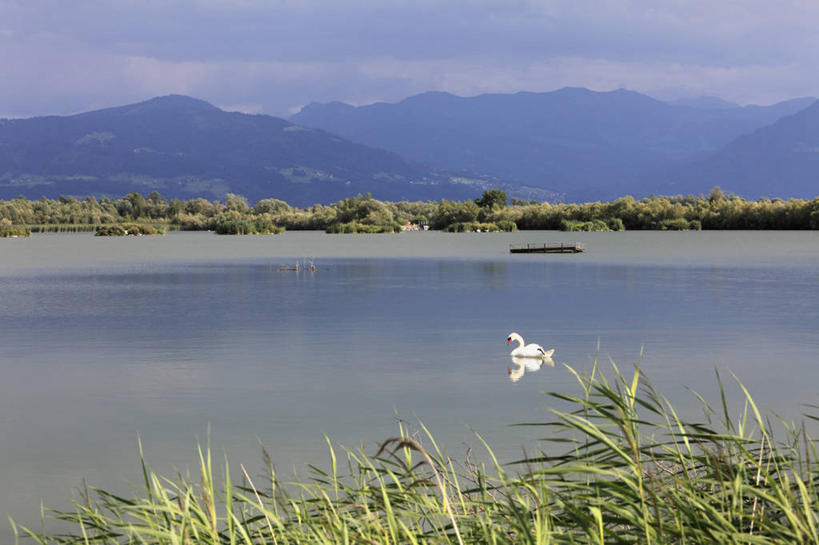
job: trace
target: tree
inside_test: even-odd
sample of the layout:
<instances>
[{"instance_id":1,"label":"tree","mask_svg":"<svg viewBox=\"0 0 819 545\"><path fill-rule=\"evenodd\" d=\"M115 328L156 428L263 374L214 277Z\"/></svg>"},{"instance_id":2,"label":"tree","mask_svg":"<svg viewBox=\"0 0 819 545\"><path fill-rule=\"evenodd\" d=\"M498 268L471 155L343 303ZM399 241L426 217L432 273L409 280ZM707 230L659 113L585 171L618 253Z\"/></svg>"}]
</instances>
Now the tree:
<instances>
[{"instance_id":1,"label":"tree","mask_svg":"<svg viewBox=\"0 0 819 545\"><path fill-rule=\"evenodd\" d=\"M504 191L497 189L492 189L490 190L484 190L482 197L475 199L475 203L481 208L490 210L499 209L505 207L507 202L507 195Z\"/></svg>"},{"instance_id":2,"label":"tree","mask_svg":"<svg viewBox=\"0 0 819 545\"><path fill-rule=\"evenodd\" d=\"M720 204L724 197L724 193L720 187L721 186L715 186L709 194L708 199L710 203L715 204Z\"/></svg>"},{"instance_id":3,"label":"tree","mask_svg":"<svg viewBox=\"0 0 819 545\"><path fill-rule=\"evenodd\" d=\"M248 213L250 210L247 200L242 196L231 193L228 193L225 198L225 205L228 210L236 211L242 213Z\"/></svg>"}]
</instances>

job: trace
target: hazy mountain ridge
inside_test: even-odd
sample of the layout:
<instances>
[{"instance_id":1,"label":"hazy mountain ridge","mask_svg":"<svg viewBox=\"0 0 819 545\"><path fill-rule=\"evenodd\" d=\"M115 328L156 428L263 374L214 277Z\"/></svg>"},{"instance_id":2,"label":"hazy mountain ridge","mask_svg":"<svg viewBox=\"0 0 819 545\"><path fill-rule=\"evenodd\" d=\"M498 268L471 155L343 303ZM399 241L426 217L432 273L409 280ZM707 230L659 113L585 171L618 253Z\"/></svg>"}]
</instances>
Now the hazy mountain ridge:
<instances>
[{"instance_id":1,"label":"hazy mountain ridge","mask_svg":"<svg viewBox=\"0 0 819 545\"><path fill-rule=\"evenodd\" d=\"M5 120L0 126L0 198L76 195L121 195L130 191L147 192L155 190L169 197L190 197L222 198L227 191L242 194L252 200L274 197L299 205L328 202L363 192L385 199L467 198L478 195L484 186L505 186L514 192L517 187L492 178L463 180L407 160L394 153L354 143L319 129L304 128L271 116L225 112L202 100L172 95L135 104L74 115ZM555 195L539 189L522 189L524 195L542 199Z\"/></svg>"},{"instance_id":2,"label":"hazy mountain ridge","mask_svg":"<svg viewBox=\"0 0 819 545\"><path fill-rule=\"evenodd\" d=\"M670 174L669 189L686 187L694 191L706 191L709 186L720 185L726 189L761 196L785 198L797 197L808 198L819 196L819 101L815 101L811 106L794 114L783 117L771 125L763 127L750 134L741 136L711 156Z\"/></svg>"},{"instance_id":3,"label":"hazy mountain ridge","mask_svg":"<svg viewBox=\"0 0 819 545\"><path fill-rule=\"evenodd\" d=\"M490 94L464 98L437 91L414 96L395 104L379 103L359 108L339 103L309 105L290 119L296 123L324 129L356 141L399 153L406 157L441 168L483 172L516 180L530 185L554 188L574 200L608 198L631 192L641 194L656 193L651 186L663 186L661 180L673 178L672 170L710 155L739 137L806 108L816 100L812 98L793 99L770 106L737 106L713 97L676 104L663 102L632 91L620 90L602 93L578 88L566 88L546 93Z\"/></svg>"}]
</instances>

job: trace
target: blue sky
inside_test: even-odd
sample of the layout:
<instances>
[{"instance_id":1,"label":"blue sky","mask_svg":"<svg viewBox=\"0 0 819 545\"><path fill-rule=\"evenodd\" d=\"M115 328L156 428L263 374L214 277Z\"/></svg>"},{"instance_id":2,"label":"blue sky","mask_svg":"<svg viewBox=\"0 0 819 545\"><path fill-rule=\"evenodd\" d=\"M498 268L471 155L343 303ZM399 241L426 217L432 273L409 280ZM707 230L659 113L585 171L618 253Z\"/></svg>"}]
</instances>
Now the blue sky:
<instances>
[{"instance_id":1,"label":"blue sky","mask_svg":"<svg viewBox=\"0 0 819 545\"><path fill-rule=\"evenodd\" d=\"M653 0L463 0L450 2L415 0L0 0L0 116L66 114L137 101L158 95L180 93L200 97L226 109L285 116L307 103L339 100L356 104L398 100L430 89L466 96L490 92L547 91L566 86L582 86L597 90L628 88L662 98L714 95L741 103L767 104L798 96L819 96L819 2L812 0Z\"/></svg>"}]
</instances>

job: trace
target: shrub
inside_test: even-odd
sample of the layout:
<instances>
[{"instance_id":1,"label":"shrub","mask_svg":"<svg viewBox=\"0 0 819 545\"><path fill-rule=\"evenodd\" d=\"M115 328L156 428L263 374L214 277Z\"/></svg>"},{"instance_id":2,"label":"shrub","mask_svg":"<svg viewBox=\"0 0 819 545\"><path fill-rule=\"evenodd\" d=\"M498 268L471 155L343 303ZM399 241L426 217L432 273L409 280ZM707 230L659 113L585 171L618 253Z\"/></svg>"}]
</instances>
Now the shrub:
<instances>
[{"instance_id":1,"label":"shrub","mask_svg":"<svg viewBox=\"0 0 819 545\"><path fill-rule=\"evenodd\" d=\"M661 230L689 230L689 221L683 218L678 218L676 219L669 219L663 220L659 222L659 226Z\"/></svg>"},{"instance_id":2,"label":"shrub","mask_svg":"<svg viewBox=\"0 0 819 545\"><path fill-rule=\"evenodd\" d=\"M604 232L611 231L607 223L601 220L597 219L591 221L585 222L563 219L565 220L561 220L561 230L565 231L574 232L582 231L587 232L600 231Z\"/></svg>"},{"instance_id":3,"label":"shrub","mask_svg":"<svg viewBox=\"0 0 819 545\"><path fill-rule=\"evenodd\" d=\"M207 220L204 216L185 213L181 213L172 220L172 224L178 226L179 230L190 231L194 231L207 230L212 228L212 222Z\"/></svg>"},{"instance_id":4,"label":"shrub","mask_svg":"<svg viewBox=\"0 0 819 545\"><path fill-rule=\"evenodd\" d=\"M624 223L620 218L617 217L607 218L606 222L608 226L611 231L625 231L626 229Z\"/></svg>"},{"instance_id":5,"label":"shrub","mask_svg":"<svg viewBox=\"0 0 819 545\"><path fill-rule=\"evenodd\" d=\"M378 225L364 224L356 222L348 222L346 223L336 223L331 225L326 228L325 232L331 234L367 234L390 233L400 233L402 230L401 225L397 223L392 223L385 225Z\"/></svg>"},{"instance_id":6,"label":"shrub","mask_svg":"<svg viewBox=\"0 0 819 545\"><path fill-rule=\"evenodd\" d=\"M165 235L164 230L151 225L137 224L116 224L105 226L99 226L95 232L95 236L131 236L154 235Z\"/></svg>"},{"instance_id":7,"label":"shrub","mask_svg":"<svg viewBox=\"0 0 819 545\"><path fill-rule=\"evenodd\" d=\"M28 228L20 227L4 227L0 226L0 238L27 237L31 236L31 232Z\"/></svg>"},{"instance_id":8,"label":"shrub","mask_svg":"<svg viewBox=\"0 0 819 545\"><path fill-rule=\"evenodd\" d=\"M459 222L448 225L444 230L446 232L496 232L501 230L497 224L490 223L462 222Z\"/></svg>"},{"instance_id":9,"label":"shrub","mask_svg":"<svg viewBox=\"0 0 819 545\"><path fill-rule=\"evenodd\" d=\"M251 220L226 219L217 222L215 226L215 232L219 234L243 235L260 234L280 234L284 232L284 228L275 225L272 221L263 219Z\"/></svg>"},{"instance_id":10,"label":"shrub","mask_svg":"<svg viewBox=\"0 0 819 545\"><path fill-rule=\"evenodd\" d=\"M497 227L502 231L509 232L513 232L518 230L516 223L514 221L506 220L501 220L496 223Z\"/></svg>"}]
</instances>

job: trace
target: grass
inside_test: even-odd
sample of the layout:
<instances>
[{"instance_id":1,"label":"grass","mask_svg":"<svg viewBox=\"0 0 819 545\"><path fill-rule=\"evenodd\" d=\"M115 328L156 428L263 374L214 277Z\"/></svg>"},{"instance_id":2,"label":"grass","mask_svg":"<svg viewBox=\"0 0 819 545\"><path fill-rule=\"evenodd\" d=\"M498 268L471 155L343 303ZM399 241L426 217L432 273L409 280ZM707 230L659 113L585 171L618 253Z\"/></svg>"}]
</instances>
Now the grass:
<instances>
[{"instance_id":1,"label":"grass","mask_svg":"<svg viewBox=\"0 0 819 545\"><path fill-rule=\"evenodd\" d=\"M27 226L33 233L54 233L95 232L100 226L100 224L36 224Z\"/></svg>"},{"instance_id":2,"label":"grass","mask_svg":"<svg viewBox=\"0 0 819 545\"><path fill-rule=\"evenodd\" d=\"M15 527L15 531L40 544L132 543L137 544L418 544L422 543L477 544L704 544L806 544L819 542L817 484L819 476L815 446L803 426L772 425L759 411L743 385L744 409L732 415L719 376L721 397L713 408L700 397L705 413L702 421L685 421L638 370L625 376L614 366L609 380L595 366L589 373L574 372L579 386L576 393L550 393L557 407L544 422L523 425L543 434L544 452L505 466L499 464L486 443L488 464L456 463L445 455L424 427L422 438L403 429L371 452L336 449L328 440L329 461L325 470L312 466L310 475L295 482L282 482L269 460L265 474L252 477L242 465L235 481L225 459L223 480L216 482L210 450L199 450L199 475L167 478L153 472L143 461L144 488L128 498L93 489L76 499L73 510L49 514L70 524L68 534L49 535ZM781 438L774 437L774 429L785 429Z\"/></svg>"},{"instance_id":3,"label":"grass","mask_svg":"<svg viewBox=\"0 0 819 545\"><path fill-rule=\"evenodd\" d=\"M29 230L33 233L68 233L95 232L102 228L109 228L118 225L136 225L154 229L159 231L172 230L178 230L178 226L160 223L130 222L127 224L64 224L30 224L19 226Z\"/></svg>"}]
</instances>

